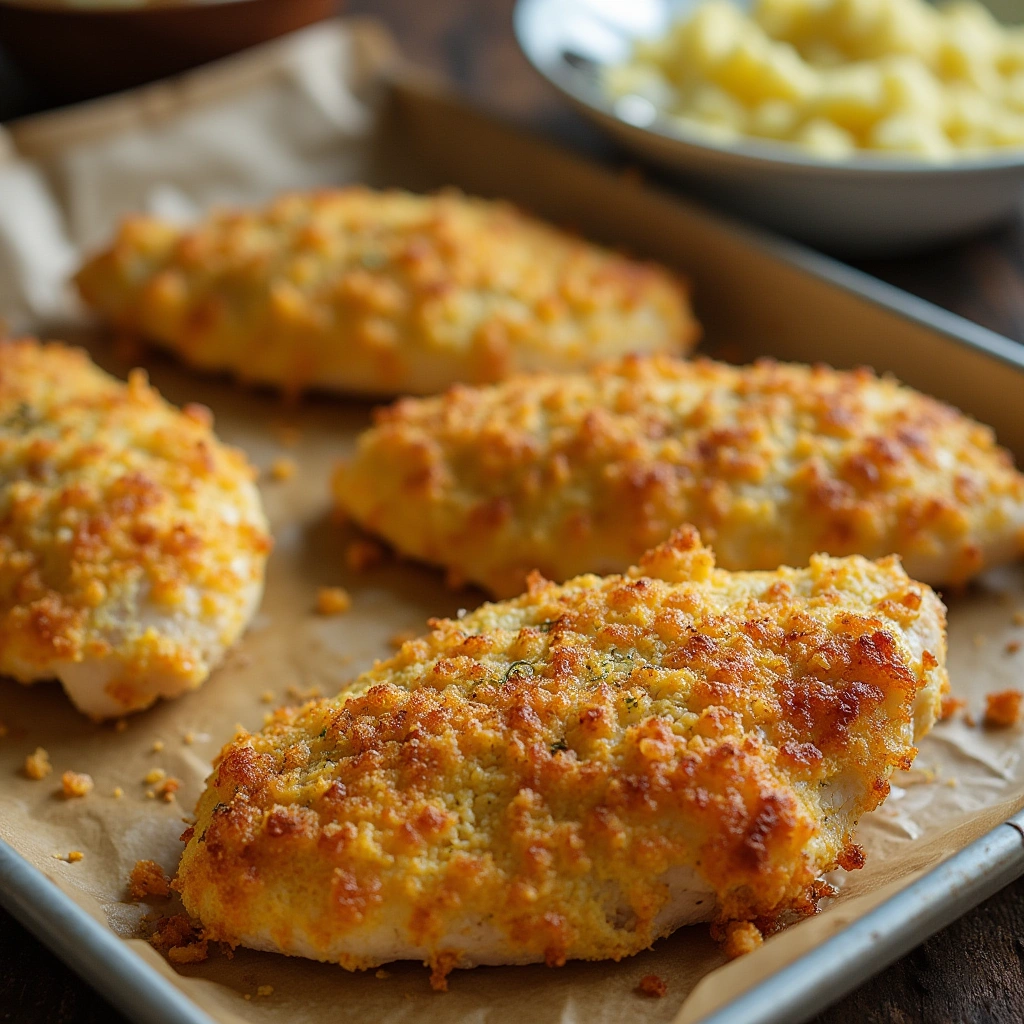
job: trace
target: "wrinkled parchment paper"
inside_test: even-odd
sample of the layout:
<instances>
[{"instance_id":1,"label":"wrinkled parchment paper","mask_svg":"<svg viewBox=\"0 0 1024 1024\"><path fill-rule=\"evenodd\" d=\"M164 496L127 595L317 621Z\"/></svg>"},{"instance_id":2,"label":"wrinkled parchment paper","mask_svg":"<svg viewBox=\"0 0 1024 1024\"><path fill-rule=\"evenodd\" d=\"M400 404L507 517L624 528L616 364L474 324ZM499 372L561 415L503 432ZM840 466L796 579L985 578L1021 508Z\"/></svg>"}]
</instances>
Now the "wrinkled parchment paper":
<instances>
[{"instance_id":1,"label":"wrinkled parchment paper","mask_svg":"<svg viewBox=\"0 0 1024 1024\"><path fill-rule=\"evenodd\" d=\"M0 135L0 312L16 330L61 324L61 335L86 344L100 363L119 376L140 361L171 402L202 401L214 410L219 433L264 469L280 456L296 459L300 471L287 482L263 476L262 490L276 539L262 608L249 634L202 690L129 719L125 729L89 723L72 709L56 683L26 688L0 679L0 835L97 919L105 923L217 1020L324 1024L331 1020L513 1023L527 1012L534 1022L693 1021L807 950L1024 805L1021 730L990 731L958 719L941 725L924 741L914 770L897 777L890 800L860 826L869 861L862 871L833 878L841 893L823 913L780 934L743 960L727 965L703 926L685 929L625 962L543 967L483 968L454 974L449 994L433 994L419 964L391 965L385 978L345 972L338 967L243 950L175 971L140 938L143 915L165 907L127 901L125 879L137 858L153 858L172 874L183 846L177 839L198 797L212 757L238 726L256 730L271 707L315 692L332 693L391 649L390 637L480 602L477 591L451 591L431 569L393 561L360 575L345 568L344 549L354 534L330 521L327 481L332 466L368 422L369 404L321 396L290 407L274 396L199 375L150 350L129 357L85 320L64 284L83 251L105 239L119 215L139 208L186 219L214 203L260 201L283 189L369 179L376 173L369 152L382 70L390 59L388 42L372 24L340 23L321 27L207 70L69 115L47 115ZM954 688L979 720L986 692L1019 685L1024 671L1023 628L1024 571L1018 566L993 573L963 594L950 597L950 665ZM351 613L335 619L313 615L316 588L344 585L354 598ZM84 799L65 800L58 794L65 769L91 773L96 789ZM182 782L173 802L147 796L146 774L156 767ZM38 745L48 749L55 771L43 781L29 781L20 771L24 760ZM650 972L669 984L664 999L642 998L633 989ZM404 177L417 184L415 153ZM67 863L70 850L83 851L83 861Z\"/></svg>"}]
</instances>

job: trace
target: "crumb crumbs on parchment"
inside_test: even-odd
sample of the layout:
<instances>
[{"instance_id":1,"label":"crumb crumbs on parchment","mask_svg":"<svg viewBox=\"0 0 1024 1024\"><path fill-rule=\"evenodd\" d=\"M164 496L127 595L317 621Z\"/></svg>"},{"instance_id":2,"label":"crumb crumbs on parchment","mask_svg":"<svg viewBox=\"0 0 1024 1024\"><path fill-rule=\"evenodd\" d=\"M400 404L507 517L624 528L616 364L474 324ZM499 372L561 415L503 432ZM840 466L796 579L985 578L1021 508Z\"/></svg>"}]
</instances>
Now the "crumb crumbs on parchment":
<instances>
[{"instance_id":1,"label":"crumb crumbs on parchment","mask_svg":"<svg viewBox=\"0 0 1024 1024\"><path fill-rule=\"evenodd\" d=\"M128 723L126 719L122 718L116 720L114 724L115 731L119 733L126 731L128 727Z\"/></svg>"},{"instance_id":2,"label":"crumb crumbs on parchment","mask_svg":"<svg viewBox=\"0 0 1024 1024\"><path fill-rule=\"evenodd\" d=\"M316 607L317 613L324 616L333 616L343 614L350 610L352 603L351 596L343 587L320 587L317 594Z\"/></svg>"},{"instance_id":3,"label":"crumb crumbs on parchment","mask_svg":"<svg viewBox=\"0 0 1024 1024\"><path fill-rule=\"evenodd\" d=\"M261 695L260 699L262 703L267 704L273 703L275 699L275 695L272 691L266 690Z\"/></svg>"},{"instance_id":4,"label":"crumb crumbs on parchment","mask_svg":"<svg viewBox=\"0 0 1024 1024\"><path fill-rule=\"evenodd\" d=\"M128 892L133 900L141 900L148 897L165 898L170 895L170 882L160 865L151 860L140 860L135 863L129 876Z\"/></svg>"},{"instance_id":5,"label":"crumb crumbs on parchment","mask_svg":"<svg viewBox=\"0 0 1024 1024\"><path fill-rule=\"evenodd\" d=\"M390 637L388 642L394 649L400 649L405 642L415 639L419 634L416 630L408 629L397 632Z\"/></svg>"},{"instance_id":6,"label":"crumb crumbs on parchment","mask_svg":"<svg viewBox=\"0 0 1024 1024\"><path fill-rule=\"evenodd\" d=\"M53 858L66 863L76 863L82 861L85 855L82 851L76 850L71 850L66 856L58 853L52 854Z\"/></svg>"},{"instance_id":7,"label":"crumb crumbs on parchment","mask_svg":"<svg viewBox=\"0 0 1024 1024\"><path fill-rule=\"evenodd\" d=\"M147 785L151 785L166 779L166 773L163 768L154 767L143 777L143 783Z\"/></svg>"},{"instance_id":8,"label":"crumb crumbs on parchment","mask_svg":"<svg viewBox=\"0 0 1024 1024\"><path fill-rule=\"evenodd\" d=\"M64 799L81 798L89 794L94 789L94 782L91 776L86 773L81 773L68 770L61 775L61 789Z\"/></svg>"},{"instance_id":9,"label":"crumb crumbs on parchment","mask_svg":"<svg viewBox=\"0 0 1024 1024\"><path fill-rule=\"evenodd\" d=\"M382 980L389 978L391 974L386 970L380 967L375 973L375 978Z\"/></svg>"},{"instance_id":10,"label":"crumb crumbs on parchment","mask_svg":"<svg viewBox=\"0 0 1024 1024\"><path fill-rule=\"evenodd\" d=\"M969 727L973 728L977 723L975 716L969 712L964 715L963 722Z\"/></svg>"},{"instance_id":11,"label":"crumb crumbs on parchment","mask_svg":"<svg viewBox=\"0 0 1024 1024\"><path fill-rule=\"evenodd\" d=\"M169 803L174 801L176 792L180 787L180 780L173 777L167 777L156 790L157 795L165 802Z\"/></svg>"},{"instance_id":12,"label":"crumb crumbs on parchment","mask_svg":"<svg viewBox=\"0 0 1024 1024\"><path fill-rule=\"evenodd\" d=\"M938 717L938 721L945 721L949 719L959 711L966 707L967 703L965 699L956 697L946 693L941 699L940 711Z\"/></svg>"},{"instance_id":13,"label":"crumb crumbs on parchment","mask_svg":"<svg viewBox=\"0 0 1024 1024\"><path fill-rule=\"evenodd\" d=\"M667 984L661 977L656 974L649 974L642 977L638 983L635 990L638 994L650 998L661 998L665 996L667 992Z\"/></svg>"},{"instance_id":14,"label":"crumb crumbs on parchment","mask_svg":"<svg viewBox=\"0 0 1024 1024\"><path fill-rule=\"evenodd\" d=\"M986 635L981 633L975 633L972 639L975 648L981 648L986 644L988 639Z\"/></svg>"},{"instance_id":15,"label":"crumb crumbs on parchment","mask_svg":"<svg viewBox=\"0 0 1024 1024\"><path fill-rule=\"evenodd\" d=\"M124 791L122 787L116 786L112 792L112 796L116 799L120 799L124 796Z\"/></svg>"},{"instance_id":16,"label":"crumb crumbs on parchment","mask_svg":"<svg viewBox=\"0 0 1024 1024\"><path fill-rule=\"evenodd\" d=\"M272 995L274 991L274 987L271 985L259 985L256 992L258 997L268 997Z\"/></svg>"},{"instance_id":17,"label":"crumb crumbs on parchment","mask_svg":"<svg viewBox=\"0 0 1024 1024\"><path fill-rule=\"evenodd\" d=\"M386 550L379 542L366 538L362 538L352 541L346 548L346 562L350 569L356 572L366 572L381 565L387 554Z\"/></svg>"},{"instance_id":18,"label":"crumb crumbs on parchment","mask_svg":"<svg viewBox=\"0 0 1024 1024\"><path fill-rule=\"evenodd\" d=\"M163 751L165 746L162 740L156 739L152 745L151 752L155 753L159 753Z\"/></svg>"},{"instance_id":19,"label":"crumb crumbs on parchment","mask_svg":"<svg viewBox=\"0 0 1024 1024\"><path fill-rule=\"evenodd\" d=\"M208 942L192 924L186 914L179 914L161 919L149 940L152 945L165 954L172 963L179 964L200 963L208 958Z\"/></svg>"},{"instance_id":20,"label":"crumb crumbs on parchment","mask_svg":"<svg viewBox=\"0 0 1024 1024\"><path fill-rule=\"evenodd\" d=\"M763 934L753 922L745 921L730 921L720 929L712 928L712 934L721 944L722 949L726 956L731 960L751 952L761 946L763 942Z\"/></svg>"},{"instance_id":21,"label":"crumb crumbs on parchment","mask_svg":"<svg viewBox=\"0 0 1024 1024\"><path fill-rule=\"evenodd\" d=\"M1007 689L1007 690L986 694L986 706L983 723L987 728L1006 728L1015 725L1020 721L1024 702L1024 692L1017 689Z\"/></svg>"},{"instance_id":22,"label":"crumb crumbs on parchment","mask_svg":"<svg viewBox=\"0 0 1024 1024\"><path fill-rule=\"evenodd\" d=\"M1017 640L1008 642L1005 647L1005 654L1012 655L1018 653L1021 649L1022 645L1022 641Z\"/></svg>"},{"instance_id":23,"label":"crumb crumbs on parchment","mask_svg":"<svg viewBox=\"0 0 1024 1024\"><path fill-rule=\"evenodd\" d=\"M274 459L270 465L268 473L271 479L278 482L283 482L291 479L297 474L299 466L297 462L292 458L286 456L282 456Z\"/></svg>"},{"instance_id":24,"label":"crumb crumbs on parchment","mask_svg":"<svg viewBox=\"0 0 1024 1024\"><path fill-rule=\"evenodd\" d=\"M1019 626L1024 626L1024 609L1018 609L1013 613L1012 620L1013 624Z\"/></svg>"},{"instance_id":25,"label":"crumb crumbs on parchment","mask_svg":"<svg viewBox=\"0 0 1024 1024\"><path fill-rule=\"evenodd\" d=\"M954 788L958 787L959 783L958 779L955 777L950 777L944 780L944 785L950 788Z\"/></svg>"},{"instance_id":26,"label":"crumb crumbs on parchment","mask_svg":"<svg viewBox=\"0 0 1024 1024\"><path fill-rule=\"evenodd\" d=\"M26 757L23 768L25 776L36 781L42 780L52 772L53 767L49 759L48 750L38 746L34 752Z\"/></svg>"},{"instance_id":27,"label":"crumb crumbs on parchment","mask_svg":"<svg viewBox=\"0 0 1024 1024\"><path fill-rule=\"evenodd\" d=\"M191 731L187 731L187 732L183 734L182 739L183 744L188 745L192 745L195 741L195 733Z\"/></svg>"}]
</instances>

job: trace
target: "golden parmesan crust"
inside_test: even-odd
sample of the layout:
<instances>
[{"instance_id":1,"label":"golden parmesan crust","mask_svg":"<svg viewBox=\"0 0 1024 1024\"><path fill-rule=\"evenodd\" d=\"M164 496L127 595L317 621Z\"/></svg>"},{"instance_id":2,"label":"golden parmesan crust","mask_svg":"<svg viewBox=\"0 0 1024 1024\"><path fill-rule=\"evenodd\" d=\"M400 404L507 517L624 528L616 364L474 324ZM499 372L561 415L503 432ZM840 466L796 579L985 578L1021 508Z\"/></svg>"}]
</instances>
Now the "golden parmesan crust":
<instances>
[{"instance_id":1,"label":"golden parmesan crust","mask_svg":"<svg viewBox=\"0 0 1024 1024\"><path fill-rule=\"evenodd\" d=\"M457 381L480 383L528 370L569 371L630 351L687 352L699 332L691 315L686 286L661 267L635 262L567 235L504 204L469 198L452 191L429 197L356 188L282 196L265 209L248 212L221 212L188 231L148 217L125 221L111 248L88 262L76 278L84 301L122 327L169 347L194 365L297 391L309 387L375 394L434 393Z\"/></svg>"},{"instance_id":2,"label":"golden parmesan crust","mask_svg":"<svg viewBox=\"0 0 1024 1024\"><path fill-rule=\"evenodd\" d=\"M197 811L175 885L209 938L339 962L350 970L408 957L426 960L440 976L456 965L611 958L633 954L684 922L769 919L810 906L822 871L863 862L851 836L858 818L886 798L891 770L911 764L915 739L932 726L946 681L944 607L931 590L908 579L897 560L815 558L808 569L742 574L719 570L693 530L681 530L626 577L582 576L560 587L533 576L528 594L454 620L434 621L431 635L405 643L398 654L363 674L343 696L277 712L262 733L237 737L222 750Z\"/></svg>"},{"instance_id":3,"label":"golden parmesan crust","mask_svg":"<svg viewBox=\"0 0 1024 1024\"><path fill-rule=\"evenodd\" d=\"M59 676L80 708L98 717L132 711L202 683L222 651L242 633L259 595L270 541L250 467L241 452L222 445L212 432L209 411L199 406L179 411L165 402L136 369L126 385L103 373L81 350L26 340L0 342L0 671L27 682Z\"/></svg>"},{"instance_id":4,"label":"golden parmesan crust","mask_svg":"<svg viewBox=\"0 0 1024 1024\"><path fill-rule=\"evenodd\" d=\"M987 429L947 406L867 370L852 372L764 361L745 367L651 356L604 365L587 375L519 377L490 388L458 388L433 399L401 401L378 414L376 426L361 438L356 457L335 476L335 500L348 515L412 557L446 566L455 578L477 582L499 596L517 593L531 568L559 581L584 571L619 572L681 523L696 524L726 569L770 569L780 564L803 565L815 551L876 557L898 552L912 577L937 585L959 582L1024 550L1024 479Z\"/></svg>"}]
</instances>

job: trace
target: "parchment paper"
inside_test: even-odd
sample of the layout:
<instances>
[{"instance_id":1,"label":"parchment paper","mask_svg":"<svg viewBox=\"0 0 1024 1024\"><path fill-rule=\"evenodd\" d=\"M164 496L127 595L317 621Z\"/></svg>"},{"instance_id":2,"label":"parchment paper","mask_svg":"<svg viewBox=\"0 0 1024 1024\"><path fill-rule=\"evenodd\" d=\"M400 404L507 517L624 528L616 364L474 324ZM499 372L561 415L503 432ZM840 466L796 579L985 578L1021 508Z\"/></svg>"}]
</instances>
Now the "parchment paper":
<instances>
[{"instance_id":1,"label":"parchment paper","mask_svg":"<svg viewBox=\"0 0 1024 1024\"><path fill-rule=\"evenodd\" d=\"M290 481L263 480L263 494L276 539L262 610L246 638L201 691L129 719L125 730L90 724L72 709L56 683L27 688L0 680L0 835L96 918L106 923L217 1020L285 1021L298 1024L345 1020L512 1023L527 1014L539 1022L695 1020L831 934L1024 805L1021 729L990 731L958 719L938 726L922 745L915 770L897 778L889 801L861 824L868 865L861 871L832 878L841 894L822 914L786 930L740 961L727 964L703 927L684 929L629 961L563 967L485 968L454 974L449 994L431 993L424 968L408 963L387 968L387 977L245 950L175 971L141 939L143 916L166 908L131 903L124 892L128 873L138 858L153 858L172 874L183 846L178 841L216 752L238 726L256 730L269 709L315 691L331 694L390 649L391 636L481 602L478 591L451 591L431 569L393 561L363 574L347 570L343 553L354 534L330 522L327 480L335 460L345 455L369 417L369 404L320 396L289 407L275 396L198 375L149 350L129 356L88 324L63 284L84 249L105 238L121 214L142 208L186 218L218 201L259 201L283 189L356 180L373 174L369 153L382 72L392 59L386 38L371 24L340 23L312 29L268 48L98 106L69 121L60 113L17 126L0 141L0 313L17 329L59 324L62 336L85 343L101 364L120 376L140 361L170 401L202 401L214 410L220 434L265 468L280 455L296 459L300 471ZM950 596L950 667L955 691L980 721L985 692L1021 685L1024 652L1012 649L1024 632L1013 616L1024 609L1024 572L1018 566L995 572L962 594ZM351 613L335 619L313 615L316 588L344 585L354 598ZM157 766L183 783L172 803L147 797L146 773ZM57 792L65 769L91 773L96 789L84 799L65 800ZM44 781L30 781L20 772L24 760L39 745L49 750L55 771ZM668 996L659 1000L638 996L633 988L649 972L668 981ZM77 864L58 859L73 849L86 854Z\"/></svg>"}]
</instances>

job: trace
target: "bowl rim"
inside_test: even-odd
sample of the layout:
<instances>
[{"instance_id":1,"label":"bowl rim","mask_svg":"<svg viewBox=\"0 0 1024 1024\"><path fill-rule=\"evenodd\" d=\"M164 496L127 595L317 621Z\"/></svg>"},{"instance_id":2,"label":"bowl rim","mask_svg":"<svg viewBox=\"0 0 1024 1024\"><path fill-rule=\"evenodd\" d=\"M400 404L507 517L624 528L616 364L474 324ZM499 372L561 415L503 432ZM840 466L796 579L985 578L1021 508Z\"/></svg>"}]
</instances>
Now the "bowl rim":
<instances>
[{"instance_id":1,"label":"bowl rim","mask_svg":"<svg viewBox=\"0 0 1024 1024\"><path fill-rule=\"evenodd\" d=\"M512 13L513 31L520 50L534 69L560 92L586 111L633 133L646 134L675 145L716 155L726 162L743 162L769 170L815 171L834 176L869 177L929 175L956 176L964 174L1019 169L1024 168L1024 147L939 162L911 156L878 154L852 157L834 161L816 157L794 145L747 137L735 142L721 143L658 116L650 125L638 125L617 114L611 98L588 82L583 74L572 71L565 63L553 64L542 56L535 45L531 19L560 0L516 0Z\"/></svg>"}]
</instances>

